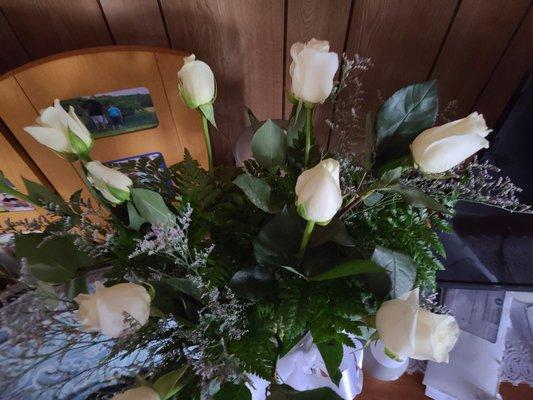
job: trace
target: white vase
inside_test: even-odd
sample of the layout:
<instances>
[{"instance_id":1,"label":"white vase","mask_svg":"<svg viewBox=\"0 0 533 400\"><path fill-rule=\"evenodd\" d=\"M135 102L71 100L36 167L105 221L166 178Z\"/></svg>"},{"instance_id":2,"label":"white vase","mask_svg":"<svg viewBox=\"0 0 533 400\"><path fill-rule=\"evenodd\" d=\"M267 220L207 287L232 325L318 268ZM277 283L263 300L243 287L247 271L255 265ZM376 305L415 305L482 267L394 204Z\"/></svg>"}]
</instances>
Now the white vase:
<instances>
[{"instance_id":1,"label":"white vase","mask_svg":"<svg viewBox=\"0 0 533 400\"><path fill-rule=\"evenodd\" d=\"M363 371L366 373L379 380L386 381L392 381L396 380L404 374L409 364L409 358L398 357L397 359L392 358L385 353L385 346L381 340L370 342L370 345L365 348L363 360Z\"/></svg>"}]
</instances>

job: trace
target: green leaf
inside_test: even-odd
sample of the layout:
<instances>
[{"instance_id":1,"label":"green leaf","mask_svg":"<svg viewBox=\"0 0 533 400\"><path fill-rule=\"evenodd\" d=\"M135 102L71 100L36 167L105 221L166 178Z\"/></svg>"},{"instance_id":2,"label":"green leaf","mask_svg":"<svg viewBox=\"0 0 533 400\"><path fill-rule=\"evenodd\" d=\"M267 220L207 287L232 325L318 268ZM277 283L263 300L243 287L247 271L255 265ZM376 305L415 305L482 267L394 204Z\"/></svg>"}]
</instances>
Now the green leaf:
<instances>
[{"instance_id":1,"label":"green leaf","mask_svg":"<svg viewBox=\"0 0 533 400\"><path fill-rule=\"evenodd\" d=\"M331 380L338 386L341 376L341 372L339 369L339 367L343 357L343 348L341 343L333 339L332 341L320 343L315 343L318 349L326 366L326 368Z\"/></svg>"},{"instance_id":2,"label":"green leaf","mask_svg":"<svg viewBox=\"0 0 533 400\"><path fill-rule=\"evenodd\" d=\"M388 186L394 183L398 182L401 177L401 176L403 169L401 166L399 166L395 168L387 171L383 174L378 184L381 186Z\"/></svg>"},{"instance_id":3,"label":"green leaf","mask_svg":"<svg viewBox=\"0 0 533 400\"><path fill-rule=\"evenodd\" d=\"M383 271L381 267L371 260L350 260L335 266L329 270L323 273L318 275L311 278L311 280L316 281L320 281L336 279L359 274L366 273L371 273Z\"/></svg>"},{"instance_id":4,"label":"green leaf","mask_svg":"<svg viewBox=\"0 0 533 400\"><path fill-rule=\"evenodd\" d=\"M260 266L257 266L237 271L230 280L229 284L233 291L239 296L252 300L256 300L275 297L277 288L275 279L271 272L267 268Z\"/></svg>"},{"instance_id":5,"label":"green leaf","mask_svg":"<svg viewBox=\"0 0 533 400\"><path fill-rule=\"evenodd\" d=\"M176 217L168 208L160 194L143 188L135 188L131 190L132 200L141 217L152 224L158 224L170 226L174 225Z\"/></svg>"},{"instance_id":6,"label":"green leaf","mask_svg":"<svg viewBox=\"0 0 533 400\"><path fill-rule=\"evenodd\" d=\"M252 110L250 108L246 107L245 108L250 124L252 128L252 131L255 132L260 128L261 124L261 123L254 114Z\"/></svg>"},{"instance_id":7,"label":"green leaf","mask_svg":"<svg viewBox=\"0 0 533 400\"><path fill-rule=\"evenodd\" d=\"M365 206L370 207L376 204L383 199L384 195L377 191L375 191L364 197L363 201L365 205Z\"/></svg>"},{"instance_id":8,"label":"green leaf","mask_svg":"<svg viewBox=\"0 0 533 400\"><path fill-rule=\"evenodd\" d=\"M428 128L434 126L438 109L438 102L437 81L432 81L411 85L403 88L394 93L381 107L377 115L376 128L378 151L378 160L380 164L408 153L410 144L419 133Z\"/></svg>"},{"instance_id":9,"label":"green leaf","mask_svg":"<svg viewBox=\"0 0 533 400\"><path fill-rule=\"evenodd\" d=\"M301 131L304 129L306 120L306 114L301 112L303 104L300 100L298 103L293 105L289 122L287 129L287 141L289 147L293 147L295 142L298 138Z\"/></svg>"},{"instance_id":10,"label":"green leaf","mask_svg":"<svg viewBox=\"0 0 533 400\"><path fill-rule=\"evenodd\" d=\"M400 184L396 184L388 187L388 189L396 192L403 196L406 202L407 202L414 207L421 208L426 208L430 209L444 213L449 213L445 206L435 200L435 199L416 188L412 187L404 186Z\"/></svg>"},{"instance_id":11,"label":"green leaf","mask_svg":"<svg viewBox=\"0 0 533 400\"><path fill-rule=\"evenodd\" d=\"M397 298L410 291L414 284L416 276L417 267L412 258L402 253L391 250L377 245L372 256L372 260L387 271L391 282L391 295L393 298Z\"/></svg>"},{"instance_id":12,"label":"green leaf","mask_svg":"<svg viewBox=\"0 0 533 400\"><path fill-rule=\"evenodd\" d=\"M298 391L287 385L272 385L270 388L270 393L266 400L342 400L342 398L335 393L332 389L323 387L323 388L316 389L307 391Z\"/></svg>"},{"instance_id":13,"label":"green leaf","mask_svg":"<svg viewBox=\"0 0 533 400\"><path fill-rule=\"evenodd\" d=\"M134 230L138 231L143 223L148 222L147 220L142 217L141 216L135 207L135 206L132 202L128 202L127 205L128 218L129 220L128 228Z\"/></svg>"},{"instance_id":14,"label":"green leaf","mask_svg":"<svg viewBox=\"0 0 533 400\"><path fill-rule=\"evenodd\" d=\"M65 236L49 237L44 241L45 235L37 233L32 233L28 234L21 234L15 236L16 255L17 259L26 258L29 271L32 276L41 281L52 283L64 283L69 281L75 276L78 269L94 265L95 260L80 252L74 245L74 236Z\"/></svg>"},{"instance_id":15,"label":"green leaf","mask_svg":"<svg viewBox=\"0 0 533 400\"><path fill-rule=\"evenodd\" d=\"M260 165L266 168L271 168L280 165L284 165L286 159L287 145L287 136L279 126L275 124L272 120L268 119L255 133L252 139L252 153Z\"/></svg>"},{"instance_id":16,"label":"green leaf","mask_svg":"<svg viewBox=\"0 0 533 400\"><path fill-rule=\"evenodd\" d=\"M154 390L157 392L161 400L165 400L170 398L176 394L182 386L178 384L181 379L189 366L185 365L158 378L156 382L153 385Z\"/></svg>"},{"instance_id":17,"label":"green leaf","mask_svg":"<svg viewBox=\"0 0 533 400\"><path fill-rule=\"evenodd\" d=\"M201 303L202 301L202 292L197 285L193 283L190 279L186 278L181 278L176 277L172 278L165 279L166 283L176 290L190 296L197 301Z\"/></svg>"},{"instance_id":18,"label":"green leaf","mask_svg":"<svg viewBox=\"0 0 533 400\"><path fill-rule=\"evenodd\" d=\"M302 219L290 213L286 209L270 220L261 230L257 236L254 243L254 253L256 260L260 265L278 267L282 265L289 266L294 264L295 260L295 256L298 251L303 232Z\"/></svg>"},{"instance_id":19,"label":"green leaf","mask_svg":"<svg viewBox=\"0 0 533 400\"><path fill-rule=\"evenodd\" d=\"M59 211L65 214L72 214L72 211L66 203L60 196L53 192L48 188L38 183L27 180L23 178L23 181L29 196L34 203L43 205L47 205L51 203L57 206Z\"/></svg>"},{"instance_id":20,"label":"green leaf","mask_svg":"<svg viewBox=\"0 0 533 400\"><path fill-rule=\"evenodd\" d=\"M207 103L209 104L203 104L198 107L203 116L210 122L212 126L217 127L214 114L214 109L212 103Z\"/></svg>"},{"instance_id":21,"label":"green leaf","mask_svg":"<svg viewBox=\"0 0 533 400\"><path fill-rule=\"evenodd\" d=\"M244 383L241 384L227 383L226 382L214 396L214 400L251 400L252 398L251 393Z\"/></svg>"},{"instance_id":22,"label":"green leaf","mask_svg":"<svg viewBox=\"0 0 533 400\"><path fill-rule=\"evenodd\" d=\"M266 212L273 213L275 212L269 204L270 199L271 189L267 182L259 178L254 177L250 175L244 174L237 177L233 182L237 186L242 190L251 203L260 209Z\"/></svg>"},{"instance_id":23,"label":"green leaf","mask_svg":"<svg viewBox=\"0 0 533 400\"><path fill-rule=\"evenodd\" d=\"M351 247L355 246L357 243L354 238L350 236L348 232L344 223L338 219L332 219L329 224L323 226L321 225L316 226L311 237L310 246L315 247L321 245L330 241L338 244L342 246Z\"/></svg>"}]
</instances>

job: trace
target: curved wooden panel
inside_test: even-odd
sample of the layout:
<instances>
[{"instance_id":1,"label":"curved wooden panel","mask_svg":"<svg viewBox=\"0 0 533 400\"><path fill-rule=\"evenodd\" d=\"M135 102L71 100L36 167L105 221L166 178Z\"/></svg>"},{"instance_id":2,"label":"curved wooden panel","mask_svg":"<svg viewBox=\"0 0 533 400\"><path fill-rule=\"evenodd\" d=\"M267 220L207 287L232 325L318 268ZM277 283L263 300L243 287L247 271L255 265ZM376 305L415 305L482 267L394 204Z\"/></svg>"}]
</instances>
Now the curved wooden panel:
<instances>
[{"instance_id":1,"label":"curved wooden panel","mask_svg":"<svg viewBox=\"0 0 533 400\"><path fill-rule=\"evenodd\" d=\"M39 110L52 104L55 98L64 99L136 87L147 87L150 92L159 123L155 128L97 139L91 156L95 159L105 161L157 151L162 153L167 164L179 162L183 157L185 146L203 165L207 165L207 157L198 113L189 109L181 102L178 91L177 72L183 63L183 58L188 53L147 47L125 47L97 48L67 53L28 64L0 78L0 116L57 191L65 197L83 185L76 170L70 165L36 142L23 131L23 127L32 124Z\"/></svg>"}]
</instances>

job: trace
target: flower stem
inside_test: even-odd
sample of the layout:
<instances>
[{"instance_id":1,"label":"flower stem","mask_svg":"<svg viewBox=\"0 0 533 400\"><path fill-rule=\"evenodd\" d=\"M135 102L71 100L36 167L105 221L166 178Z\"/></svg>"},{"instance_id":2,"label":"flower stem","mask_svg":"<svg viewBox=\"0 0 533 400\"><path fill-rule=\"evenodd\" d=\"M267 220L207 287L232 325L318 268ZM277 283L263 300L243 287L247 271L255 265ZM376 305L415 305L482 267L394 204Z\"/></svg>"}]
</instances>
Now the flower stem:
<instances>
[{"instance_id":1,"label":"flower stem","mask_svg":"<svg viewBox=\"0 0 533 400\"><path fill-rule=\"evenodd\" d=\"M307 168L309 160L310 149L311 147L312 125L313 107L309 108L305 107L306 111L306 135L305 152L305 156L304 167Z\"/></svg>"},{"instance_id":2,"label":"flower stem","mask_svg":"<svg viewBox=\"0 0 533 400\"><path fill-rule=\"evenodd\" d=\"M201 115L203 132L206 145L208 160L208 167L209 171L213 171L213 163L212 150L210 138L208 122L207 118L202 114L204 113L200 113Z\"/></svg>"},{"instance_id":3,"label":"flower stem","mask_svg":"<svg viewBox=\"0 0 533 400\"><path fill-rule=\"evenodd\" d=\"M307 221L307 223L302 239L301 243L300 248L297 255L298 259L302 259L311 236L313 230L315 225L315 221Z\"/></svg>"}]
</instances>

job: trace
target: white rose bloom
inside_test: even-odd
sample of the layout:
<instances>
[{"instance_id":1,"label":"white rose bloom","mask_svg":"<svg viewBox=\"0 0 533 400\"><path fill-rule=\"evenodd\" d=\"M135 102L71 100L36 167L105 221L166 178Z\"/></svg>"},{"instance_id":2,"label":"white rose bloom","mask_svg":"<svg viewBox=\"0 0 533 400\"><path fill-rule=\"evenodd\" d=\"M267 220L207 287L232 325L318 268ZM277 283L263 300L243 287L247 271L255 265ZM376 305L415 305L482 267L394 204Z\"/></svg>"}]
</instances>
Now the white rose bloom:
<instances>
[{"instance_id":1,"label":"white rose bloom","mask_svg":"<svg viewBox=\"0 0 533 400\"><path fill-rule=\"evenodd\" d=\"M339 162L333 159L327 159L322 161L313 168L303 171L297 180L295 191L297 196L296 203L299 214L305 219L309 221L313 221L319 224L326 224L330 221L340 208L342 204L342 196L339 181Z\"/></svg>"},{"instance_id":2,"label":"white rose bloom","mask_svg":"<svg viewBox=\"0 0 533 400\"><path fill-rule=\"evenodd\" d=\"M160 400L158 393L154 389L144 386L139 387L127 390L124 392L114 395L111 400Z\"/></svg>"},{"instance_id":3,"label":"white rose bloom","mask_svg":"<svg viewBox=\"0 0 533 400\"><path fill-rule=\"evenodd\" d=\"M113 204L119 204L129 199L130 197L130 188L133 184L132 180L126 175L112 168L106 167L99 161L90 161L85 166L87 173L87 179L103 196L106 199Z\"/></svg>"},{"instance_id":4,"label":"white rose bloom","mask_svg":"<svg viewBox=\"0 0 533 400\"><path fill-rule=\"evenodd\" d=\"M48 147L63 156L70 157L77 156L81 154L87 154L93 146L93 140L91 134L77 116L71 105L68 114L60 104L59 100L55 99L54 106L42 110L40 116L36 120L38 126L33 126L25 127L24 130L32 136L40 143Z\"/></svg>"},{"instance_id":5,"label":"white rose bloom","mask_svg":"<svg viewBox=\"0 0 533 400\"><path fill-rule=\"evenodd\" d=\"M329 52L329 42L312 39L305 44L299 42L292 44L290 52L292 60L290 67L290 73L292 81L292 93L296 98L312 104L322 103L326 100L332 91L334 83L334 78L339 65L338 55L333 52Z\"/></svg>"},{"instance_id":6,"label":"white rose bloom","mask_svg":"<svg viewBox=\"0 0 533 400\"><path fill-rule=\"evenodd\" d=\"M448 170L459 164L474 154L481 149L489 147L489 143L485 138L491 131L487 127L484 119L482 115L475 112L466 117L440 126L427 129L417 136L411 145L411 150L415 163L419 166L422 171L429 173L440 173Z\"/></svg>"},{"instance_id":7,"label":"white rose bloom","mask_svg":"<svg viewBox=\"0 0 533 400\"><path fill-rule=\"evenodd\" d=\"M214 75L210 67L204 62L196 60L194 53L188 57L184 58L184 64L178 73L181 85L180 89L183 98L187 106L194 109L201 105L210 103L214 100L215 94L215 82Z\"/></svg>"},{"instance_id":8,"label":"white rose bloom","mask_svg":"<svg viewBox=\"0 0 533 400\"><path fill-rule=\"evenodd\" d=\"M113 338L119 337L131 329L131 322L125 320L125 315L129 316L141 326L147 323L149 316L151 299L148 293L144 287L140 285L129 283L121 283L108 288L104 286L101 282L95 282L95 292L91 294L80 294L74 299L78 304L77 318L83 329L88 332L99 332L106 336Z\"/></svg>"},{"instance_id":9,"label":"white rose bloom","mask_svg":"<svg viewBox=\"0 0 533 400\"><path fill-rule=\"evenodd\" d=\"M448 355L455 345L459 336L460 330L455 318L449 315L439 315L423 309L419 308L419 297L418 288L399 298L383 302L376 315L376 327L381 340L389 350L402 356L422 360L429 360L439 362L448 362Z\"/></svg>"}]
</instances>

